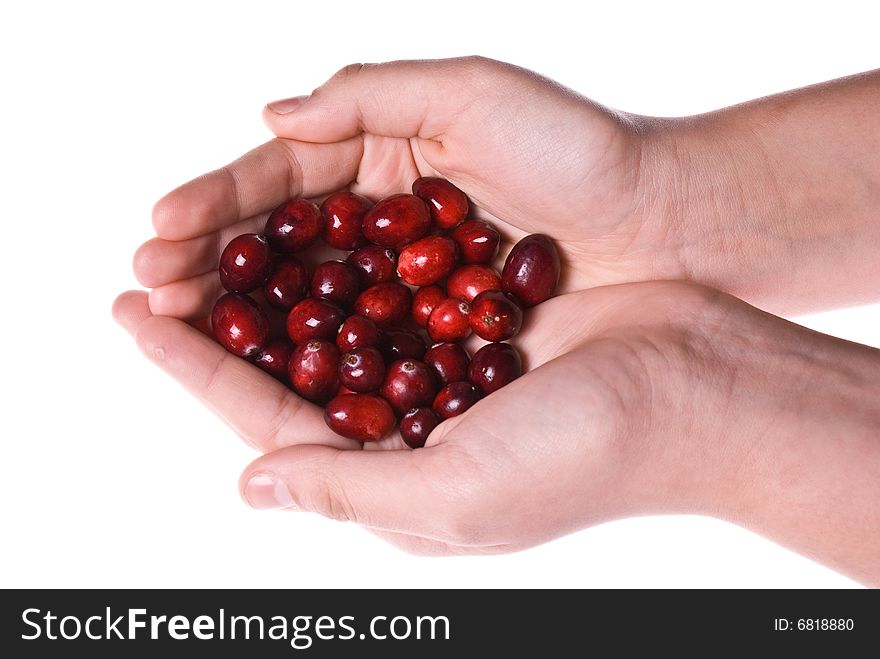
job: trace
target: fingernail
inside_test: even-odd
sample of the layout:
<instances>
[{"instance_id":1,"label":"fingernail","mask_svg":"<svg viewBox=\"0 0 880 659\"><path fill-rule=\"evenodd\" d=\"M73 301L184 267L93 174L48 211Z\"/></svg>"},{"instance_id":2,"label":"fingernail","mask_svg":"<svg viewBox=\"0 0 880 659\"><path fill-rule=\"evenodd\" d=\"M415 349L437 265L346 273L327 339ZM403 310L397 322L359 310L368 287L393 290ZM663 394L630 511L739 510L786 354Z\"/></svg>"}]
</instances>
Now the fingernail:
<instances>
[{"instance_id":1,"label":"fingernail","mask_svg":"<svg viewBox=\"0 0 880 659\"><path fill-rule=\"evenodd\" d=\"M306 94L302 96L299 96L275 101L268 103L269 109L275 113L283 115L288 114L299 108L308 97Z\"/></svg>"},{"instance_id":2,"label":"fingernail","mask_svg":"<svg viewBox=\"0 0 880 659\"><path fill-rule=\"evenodd\" d=\"M285 483L274 475L267 473L258 473L251 476L245 486L243 494L245 501L252 507L259 510L296 509L296 507L292 497Z\"/></svg>"}]
</instances>

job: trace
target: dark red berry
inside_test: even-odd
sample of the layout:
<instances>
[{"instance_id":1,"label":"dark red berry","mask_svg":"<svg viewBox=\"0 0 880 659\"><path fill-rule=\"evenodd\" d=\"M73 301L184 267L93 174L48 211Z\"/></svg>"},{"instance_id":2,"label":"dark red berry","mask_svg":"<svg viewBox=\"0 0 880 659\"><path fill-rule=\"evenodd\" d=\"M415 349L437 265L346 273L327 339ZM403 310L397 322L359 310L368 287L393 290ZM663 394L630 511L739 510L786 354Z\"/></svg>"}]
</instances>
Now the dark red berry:
<instances>
[{"instance_id":1,"label":"dark red berry","mask_svg":"<svg viewBox=\"0 0 880 659\"><path fill-rule=\"evenodd\" d=\"M454 342L464 340L471 332L468 320L470 308L467 302L459 299L447 298L434 308L428 320L427 331L432 340L436 342Z\"/></svg>"},{"instance_id":2,"label":"dark red berry","mask_svg":"<svg viewBox=\"0 0 880 659\"><path fill-rule=\"evenodd\" d=\"M425 235L430 227L430 213L424 201L410 194L398 194L386 198L376 204L365 216L362 224L364 236L374 244L399 250Z\"/></svg>"},{"instance_id":3,"label":"dark red berry","mask_svg":"<svg viewBox=\"0 0 880 659\"><path fill-rule=\"evenodd\" d=\"M428 286L447 277L456 265L458 254L458 247L453 239L443 236L428 236L406 246L399 254L397 271L400 278L411 285L420 286Z\"/></svg>"},{"instance_id":4,"label":"dark red berry","mask_svg":"<svg viewBox=\"0 0 880 659\"><path fill-rule=\"evenodd\" d=\"M363 235L362 226L364 215L372 207L372 203L364 197L348 191L341 191L331 195L325 199L320 208L323 221L322 237L327 244L335 248L343 250L353 250L366 244L366 240Z\"/></svg>"},{"instance_id":5,"label":"dark red berry","mask_svg":"<svg viewBox=\"0 0 880 659\"><path fill-rule=\"evenodd\" d=\"M347 438L363 442L377 441L388 435L393 429L396 421L393 411L387 402L379 396L371 394L356 393L338 396L329 401L325 409L324 419L327 424L334 432Z\"/></svg>"},{"instance_id":6,"label":"dark red berry","mask_svg":"<svg viewBox=\"0 0 880 659\"><path fill-rule=\"evenodd\" d=\"M342 307L351 307L360 291L360 281L357 269L343 261L327 261L317 266L311 279L310 293L313 297L325 299Z\"/></svg>"},{"instance_id":7,"label":"dark red berry","mask_svg":"<svg viewBox=\"0 0 880 659\"><path fill-rule=\"evenodd\" d=\"M426 327L430 314L436 306L448 297L442 287L436 285L420 287L413 296L412 309L412 317L417 324L422 327Z\"/></svg>"},{"instance_id":8,"label":"dark red berry","mask_svg":"<svg viewBox=\"0 0 880 659\"><path fill-rule=\"evenodd\" d=\"M394 361L388 368L380 394L388 401L397 415L401 416L414 407L427 407L431 405L437 391L436 383L430 369L422 362L411 359Z\"/></svg>"},{"instance_id":9,"label":"dark red berry","mask_svg":"<svg viewBox=\"0 0 880 659\"><path fill-rule=\"evenodd\" d=\"M288 311L305 297L309 281L306 266L293 255L284 255L276 258L275 268L266 281L263 290L266 301L272 306L280 310Z\"/></svg>"},{"instance_id":10,"label":"dark red berry","mask_svg":"<svg viewBox=\"0 0 880 659\"><path fill-rule=\"evenodd\" d=\"M345 317L344 312L337 306L327 301L313 298L306 298L293 307L288 315L286 325L288 335L298 346L316 339L329 340L334 340Z\"/></svg>"},{"instance_id":11,"label":"dark red berry","mask_svg":"<svg viewBox=\"0 0 880 659\"><path fill-rule=\"evenodd\" d=\"M267 316L249 296L231 293L227 293L218 299L213 308L211 318L213 333L218 342L230 352L240 357L252 357L259 353L267 344L269 333L269 322Z\"/></svg>"},{"instance_id":12,"label":"dark red berry","mask_svg":"<svg viewBox=\"0 0 880 659\"><path fill-rule=\"evenodd\" d=\"M507 343L489 343L476 352L472 357L469 372L469 380L480 388L483 393L487 395L497 390L519 377L522 373L522 365L520 355L514 347Z\"/></svg>"},{"instance_id":13,"label":"dark red berry","mask_svg":"<svg viewBox=\"0 0 880 659\"><path fill-rule=\"evenodd\" d=\"M262 286L272 271L273 263L273 256L268 243L263 236L251 233L241 235L231 240L222 252L219 263L219 271L221 284L227 291L235 293L247 293L253 291Z\"/></svg>"},{"instance_id":14,"label":"dark red berry","mask_svg":"<svg viewBox=\"0 0 880 659\"><path fill-rule=\"evenodd\" d=\"M466 264L488 263L498 254L501 237L497 230L489 224L480 220L469 220L456 227L449 236L459 245L460 257L461 261Z\"/></svg>"},{"instance_id":15,"label":"dark red berry","mask_svg":"<svg viewBox=\"0 0 880 659\"><path fill-rule=\"evenodd\" d=\"M436 396L432 406L433 411L442 419L447 419L461 414L477 402L482 397L479 390L473 383L460 381L446 385Z\"/></svg>"},{"instance_id":16,"label":"dark red berry","mask_svg":"<svg viewBox=\"0 0 880 659\"><path fill-rule=\"evenodd\" d=\"M393 250L375 245L367 245L354 251L347 257L346 261L357 269L364 288L380 283L391 281L395 276L397 264L397 256Z\"/></svg>"},{"instance_id":17,"label":"dark red berry","mask_svg":"<svg viewBox=\"0 0 880 659\"><path fill-rule=\"evenodd\" d=\"M480 293L487 290L502 290L502 281L500 275L490 266L479 264L473 264L460 267L452 272L447 281L447 293L449 297L460 299L470 302Z\"/></svg>"},{"instance_id":18,"label":"dark red berry","mask_svg":"<svg viewBox=\"0 0 880 659\"><path fill-rule=\"evenodd\" d=\"M357 393L340 384L337 390L336 394L337 396L344 395L349 395Z\"/></svg>"},{"instance_id":19,"label":"dark red berry","mask_svg":"<svg viewBox=\"0 0 880 659\"><path fill-rule=\"evenodd\" d=\"M355 301L354 308L356 313L370 319L381 328L402 324L410 312L412 296L409 288L397 282L386 282L372 286L361 293Z\"/></svg>"},{"instance_id":20,"label":"dark red berry","mask_svg":"<svg viewBox=\"0 0 880 659\"><path fill-rule=\"evenodd\" d=\"M385 374L385 363L381 353L375 347L360 347L341 356L339 366L339 380L342 385L355 392L362 393L377 391L383 383Z\"/></svg>"},{"instance_id":21,"label":"dark red berry","mask_svg":"<svg viewBox=\"0 0 880 659\"><path fill-rule=\"evenodd\" d=\"M434 177L423 177L416 180L412 186L413 194L421 198L427 203L434 221L440 228L447 229L454 227L463 221L467 215L469 206L467 196L457 187L445 179Z\"/></svg>"},{"instance_id":22,"label":"dark red berry","mask_svg":"<svg viewBox=\"0 0 880 659\"><path fill-rule=\"evenodd\" d=\"M333 343L323 340L313 340L295 348L291 356L289 366L289 375L292 387L300 396L310 401L320 404L325 403L336 394L339 386L338 374L339 356L338 350Z\"/></svg>"},{"instance_id":23,"label":"dark red berry","mask_svg":"<svg viewBox=\"0 0 880 659\"><path fill-rule=\"evenodd\" d=\"M423 361L433 370L439 383L444 386L454 382L464 381L468 380L468 371L470 360L466 351L461 345L454 343L439 343L431 347L425 354Z\"/></svg>"},{"instance_id":24,"label":"dark red berry","mask_svg":"<svg viewBox=\"0 0 880 659\"><path fill-rule=\"evenodd\" d=\"M503 341L511 338L518 333L522 325L523 313L518 303L509 296L502 292L489 290L481 293L473 299L469 316L469 324L474 333L485 340L494 342Z\"/></svg>"},{"instance_id":25,"label":"dark red berry","mask_svg":"<svg viewBox=\"0 0 880 659\"><path fill-rule=\"evenodd\" d=\"M271 339L264 348L254 360L254 363L260 368L277 379L283 382L288 382L289 378L289 362L294 346L288 339Z\"/></svg>"},{"instance_id":26,"label":"dark red berry","mask_svg":"<svg viewBox=\"0 0 880 659\"><path fill-rule=\"evenodd\" d=\"M413 408L405 414L401 420L399 428L401 436L406 444L411 448L422 448L433 430L441 421L431 408L427 407Z\"/></svg>"},{"instance_id":27,"label":"dark red berry","mask_svg":"<svg viewBox=\"0 0 880 659\"><path fill-rule=\"evenodd\" d=\"M424 340L416 333L403 328L393 328L385 331L381 341L380 346L385 361L389 363L401 359L413 358L421 361L425 353L427 347Z\"/></svg>"},{"instance_id":28,"label":"dark red berry","mask_svg":"<svg viewBox=\"0 0 880 659\"><path fill-rule=\"evenodd\" d=\"M550 238L542 234L533 234L523 238L516 244L508 255L502 272L503 290L512 295L526 308L539 304L552 296L558 283L561 267L559 254Z\"/></svg>"},{"instance_id":29,"label":"dark red berry","mask_svg":"<svg viewBox=\"0 0 880 659\"><path fill-rule=\"evenodd\" d=\"M280 253L291 253L300 251L313 244L320 235L323 223L319 209L313 202L301 198L297 198L284 203L275 210L268 218L265 230L265 234L272 249Z\"/></svg>"},{"instance_id":30,"label":"dark red berry","mask_svg":"<svg viewBox=\"0 0 880 659\"><path fill-rule=\"evenodd\" d=\"M336 344L342 354L356 348L372 346L379 346L382 334L374 322L362 316L352 314L343 323L336 337Z\"/></svg>"}]
</instances>

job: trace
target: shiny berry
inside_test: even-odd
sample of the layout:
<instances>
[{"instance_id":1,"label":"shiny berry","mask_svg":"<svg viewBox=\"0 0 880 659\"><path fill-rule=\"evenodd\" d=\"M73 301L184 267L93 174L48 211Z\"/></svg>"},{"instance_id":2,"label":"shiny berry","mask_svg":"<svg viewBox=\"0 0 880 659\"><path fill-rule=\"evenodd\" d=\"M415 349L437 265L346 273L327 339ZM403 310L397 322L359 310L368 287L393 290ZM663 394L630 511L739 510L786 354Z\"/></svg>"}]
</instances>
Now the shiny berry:
<instances>
[{"instance_id":1,"label":"shiny berry","mask_svg":"<svg viewBox=\"0 0 880 659\"><path fill-rule=\"evenodd\" d=\"M431 215L436 225L443 229L449 229L461 223L467 215L469 206L467 196L457 187L445 179L434 177L421 177L414 182L412 186L413 194L424 200L430 209Z\"/></svg>"},{"instance_id":2,"label":"shiny berry","mask_svg":"<svg viewBox=\"0 0 880 659\"><path fill-rule=\"evenodd\" d=\"M284 255L276 258L274 270L269 276L263 288L264 296L268 304L280 310L288 311L305 297L309 281L306 266L293 255Z\"/></svg>"},{"instance_id":3,"label":"shiny berry","mask_svg":"<svg viewBox=\"0 0 880 659\"><path fill-rule=\"evenodd\" d=\"M427 407L413 408L405 414L401 420L399 428L401 436L405 443L411 448L419 448L423 447L433 429L440 423L440 419L431 408Z\"/></svg>"},{"instance_id":4,"label":"shiny berry","mask_svg":"<svg viewBox=\"0 0 880 659\"><path fill-rule=\"evenodd\" d=\"M365 288L380 283L391 281L395 277L397 265L397 256L393 250L375 245L367 245L354 251L347 257L346 261L358 270L362 286Z\"/></svg>"},{"instance_id":5,"label":"shiny berry","mask_svg":"<svg viewBox=\"0 0 880 659\"><path fill-rule=\"evenodd\" d=\"M488 263L498 254L501 237L497 230L489 224L480 220L469 220L456 227L449 236L459 245L460 259L464 264Z\"/></svg>"},{"instance_id":6,"label":"shiny berry","mask_svg":"<svg viewBox=\"0 0 880 659\"><path fill-rule=\"evenodd\" d=\"M499 389L519 377L522 373L522 365L520 355L514 347L507 343L489 343L476 352L472 357L469 372L469 380L487 395Z\"/></svg>"},{"instance_id":7,"label":"shiny berry","mask_svg":"<svg viewBox=\"0 0 880 659\"><path fill-rule=\"evenodd\" d=\"M469 316L469 324L474 333L485 340L495 342L504 341L513 337L518 333L522 325L523 313L518 303L509 296L500 291L489 290L481 293L473 299Z\"/></svg>"},{"instance_id":8,"label":"shiny berry","mask_svg":"<svg viewBox=\"0 0 880 659\"><path fill-rule=\"evenodd\" d=\"M253 291L262 286L272 271L273 265L273 256L267 240L263 236L255 234L243 234L231 240L222 252L219 263L219 271L221 284L227 291L235 293L247 293Z\"/></svg>"},{"instance_id":9,"label":"shiny berry","mask_svg":"<svg viewBox=\"0 0 880 659\"><path fill-rule=\"evenodd\" d=\"M321 205L320 209L323 220L322 238L327 244L337 249L346 250L353 250L366 244L366 240L363 235L362 226L364 215L372 207L372 203L364 197L347 191L341 191L328 196Z\"/></svg>"},{"instance_id":10,"label":"shiny berry","mask_svg":"<svg viewBox=\"0 0 880 659\"><path fill-rule=\"evenodd\" d=\"M430 314L436 306L446 299L447 295L443 288L437 285L433 285L419 288L413 295L412 310L412 316L414 321L421 327L426 327Z\"/></svg>"},{"instance_id":11,"label":"shiny berry","mask_svg":"<svg viewBox=\"0 0 880 659\"><path fill-rule=\"evenodd\" d=\"M396 421L393 411L387 402L378 395L357 393L335 397L327 403L324 414L325 422L336 433L347 438L363 442L377 441L388 435L393 429Z\"/></svg>"},{"instance_id":12,"label":"shiny berry","mask_svg":"<svg viewBox=\"0 0 880 659\"><path fill-rule=\"evenodd\" d=\"M269 322L267 316L249 296L239 294L227 293L218 299L212 310L211 322L214 335L218 342L230 352L240 357L252 357L259 353L267 344L269 333Z\"/></svg>"},{"instance_id":13,"label":"shiny berry","mask_svg":"<svg viewBox=\"0 0 880 659\"><path fill-rule=\"evenodd\" d=\"M473 264L460 267L452 272L447 281L447 293L449 297L460 299L470 302L480 293L487 290L502 290L502 281L500 275L492 267L482 264Z\"/></svg>"},{"instance_id":14,"label":"shiny berry","mask_svg":"<svg viewBox=\"0 0 880 659\"><path fill-rule=\"evenodd\" d=\"M511 294L526 308L539 304L552 296L558 283L561 268L559 254L550 238L542 234L533 234L523 238L516 244L508 255L502 272L503 290Z\"/></svg>"},{"instance_id":15,"label":"shiny berry","mask_svg":"<svg viewBox=\"0 0 880 659\"><path fill-rule=\"evenodd\" d=\"M360 291L360 281L357 269L343 261L328 261L316 266L311 282L310 291L311 297L325 299L341 307L351 307Z\"/></svg>"},{"instance_id":16,"label":"shiny berry","mask_svg":"<svg viewBox=\"0 0 880 659\"><path fill-rule=\"evenodd\" d=\"M477 402L482 397L479 390L473 383L460 381L446 385L436 396L432 406L433 411L442 419L447 419L461 414Z\"/></svg>"},{"instance_id":17,"label":"shiny berry","mask_svg":"<svg viewBox=\"0 0 880 659\"><path fill-rule=\"evenodd\" d=\"M323 340L313 340L295 348L291 356L289 366L289 374L291 385L295 392L305 399L319 404L323 404L335 395L340 384L338 378L339 352L333 343Z\"/></svg>"},{"instance_id":18,"label":"shiny berry","mask_svg":"<svg viewBox=\"0 0 880 659\"><path fill-rule=\"evenodd\" d=\"M313 244L320 235L323 223L319 209L313 202L301 198L297 198L284 203L272 212L266 223L265 234L272 249L280 253L291 253L300 251Z\"/></svg>"},{"instance_id":19,"label":"shiny berry","mask_svg":"<svg viewBox=\"0 0 880 659\"><path fill-rule=\"evenodd\" d=\"M374 322L362 316L352 314L343 323L336 337L336 344L342 354L356 348L374 346L379 346L382 334Z\"/></svg>"},{"instance_id":20,"label":"shiny berry","mask_svg":"<svg viewBox=\"0 0 880 659\"><path fill-rule=\"evenodd\" d=\"M423 360L434 372L439 383L443 386L456 382L467 380L470 360L466 351L461 345L454 343L438 343L431 347L425 354Z\"/></svg>"},{"instance_id":21,"label":"shiny berry","mask_svg":"<svg viewBox=\"0 0 880 659\"><path fill-rule=\"evenodd\" d=\"M370 319L381 328L401 324L407 317L411 308L412 296L409 288L397 282L387 282L374 285L362 292L355 301L354 308L356 313Z\"/></svg>"},{"instance_id":22,"label":"shiny berry","mask_svg":"<svg viewBox=\"0 0 880 659\"><path fill-rule=\"evenodd\" d=\"M468 319L470 308L467 302L458 299L448 298L434 308L428 320L427 330L429 335L434 342L452 342L464 340L471 332Z\"/></svg>"},{"instance_id":23,"label":"shiny berry","mask_svg":"<svg viewBox=\"0 0 880 659\"><path fill-rule=\"evenodd\" d=\"M339 366L339 380L342 385L355 392L362 393L377 391L383 383L385 374L385 363L381 353L375 347L360 347L341 356Z\"/></svg>"},{"instance_id":24,"label":"shiny berry","mask_svg":"<svg viewBox=\"0 0 880 659\"><path fill-rule=\"evenodd\" d=\"M280 381L284 382L288 382L289 378L289 362L294 346L288 339L279 339L271 339L259 354L253 361L260 368Z\"/></svg>"},{"instance_id":25,"label":"shiny berry","mask_svg":"<svg viewBox=\"0 0 880 659\"><path fill-rule=\"evenodd\" d=\"M287 317L286 326L289 337L298 345L317 339L328 340L335 340L339 328L345 317L344 313L338 306L326 301L313 298L306 298L293 307Z\"/></svg>"},{"instance_id":26,"label":"shiny berry","mask_svg":"<svg viewBox=\"0 0 880 659\"><path fill-rule=\"evenodd\" d=\"M427 347L424 340L416 333L403 328L395 328L384 331L380 346L383 356L388 363L401 359L413 358L421 361L425 354Z\"/></svg>"},{"instance_id":27,"label":"shiny berry","mask_svg":"<svg viewBox=\"0 0 880 659\"><path fill-rule=\"evenodd\" d=\"M398 259L397 272L401 279L407 283L417 286L427 286L435 283L447 277L456 265L458 254L457 244L450 238L443 236L428 236L406 246L400 253Z\"/></svg>"},{"instance_id":28,"label":"shiny berry","mask_svg":"<svg viewBox=\"0 0 880 659\"><path fill-rule=\"evenodd\" d=\"M366 213L362 224L364 236L375 245L400 249L425 235L430 227L430 213L424 201L410 194L397 194L382 200Z\"/></svg>"},{"instance_id":29,"label":"shiny berry","mask_svg":"<svg viewBox=\"0 0 880 659\"><path fill-rule=\"evenodd\" d=\"M417 360L407 359L396 361L389 365L381 391L381 395L388 401L397 415L401 416L414 407L428 407L432 404L437 392L437 387L432 371L423 363Z\"/></svg>"}]
</instances>

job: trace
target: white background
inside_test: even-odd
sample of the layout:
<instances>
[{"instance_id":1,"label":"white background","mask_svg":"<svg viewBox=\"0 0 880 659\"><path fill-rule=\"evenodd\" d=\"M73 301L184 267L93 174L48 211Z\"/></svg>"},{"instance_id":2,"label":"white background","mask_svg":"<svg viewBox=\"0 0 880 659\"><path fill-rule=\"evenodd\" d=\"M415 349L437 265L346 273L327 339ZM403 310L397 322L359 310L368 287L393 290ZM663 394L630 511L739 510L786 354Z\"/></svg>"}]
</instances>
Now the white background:
<instances>
[{"instance_id":1,"label":"white background","mask_svg":"<svg viewBox=\"0 0 880 659\"><path fill-rule=\"evenodd\" d=\"M240 501L236 486L240 469L255 456L221 423L144 358L108 314L116 292L137 286L129 268L133 250L151 235L150 206L164 192L268 139L259 114L268 100L308 92L345 63L480 53L530 67L611 106L644 114L688 114L879 66L876 3L738 3L720 11L714 3L580 2L329 2L305 2L4 3L0 13L0 174L4 233L0 265L3 299L0 328L2 399L0 587L93 586L333 587L338 586L847 587L853 582L736 527L712 520L688 517L639 519L607 524L520 554L481 558L428 559L406 556L357 528L305 514L254 513ZM800 322L857 341L880 346L880 306L815 315Z\"/></svg>"}]
</instances>

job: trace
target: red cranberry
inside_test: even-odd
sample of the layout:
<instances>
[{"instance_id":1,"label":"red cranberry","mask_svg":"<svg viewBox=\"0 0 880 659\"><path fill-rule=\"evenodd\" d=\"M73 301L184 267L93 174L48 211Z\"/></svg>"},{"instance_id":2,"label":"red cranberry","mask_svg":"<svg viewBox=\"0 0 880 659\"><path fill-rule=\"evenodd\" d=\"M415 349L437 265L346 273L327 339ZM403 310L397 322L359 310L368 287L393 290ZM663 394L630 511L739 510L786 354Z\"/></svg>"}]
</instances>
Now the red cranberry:
<instances>
[{"instance_id":1,"label":"red cranberry","mask_svg":"<svg viewBox=\"0 0 880 659\"><path fill-rule=\"evenodd\" d=\"M412 309L412 317L417 324L422 327L426 327L430 314L436 306L448 297L442 287L434 285L419 288L413 296Z\"/></svg>"},{"instance_id":2,"label":"red cranberry","mask_svg":"<svg viewBox=\"0 0 880 659\"><path fill-rule=\"evenodd\" d=\"M490 290L480 293L471 303L471 308L469 316L469 324L474 333L485 340L494 342L503 341L511 338L517 334L521 328L523 316L521 308L516 302L503 292Z\"/></svg>"},{"instance_id":3,"label":"red cranberry","mask_svg":"<svg viewBox=\"0 0 880 659\"><path fill-rule=\"evenodd\" d=\"M401 251L398 260L397 272L401 279L412 285L419 286L427 286L447 277L456 265L458 248L454 240L444 236L428 236L410 244Z\"/></svg>"},{"instance_id":4,"label":"red cranberry","mask_svg":"<svg viewBox=\"0 0 880 659\"><path fill-rule=\"evenodd\" d=\"M410 310L412 295L409 288L397 282L387 282L374 285L361 293L355 301L354 308L356 313L370 319L381 328L401 324L406 318Z\"/></svg>"},{"instance_id":5,"label":"red cranberry","mask_svg":"<svg viewBox=\"0 0 880 659\"><path fill-rule=\"evenodd\" d=\"M424 201L410 194L397 194L380 201L365 215L362 226L364 236L371 242L377 245L399 249L418 239L426 234L430 226L430 213Z\"/></svg>"},{"instance_id":6,"label":"red cranberry","mask_svg":"<svg viewBox=\"0 0 880 659\"><path fill-rule=\"evenodd\" d=\"M374 322L362 316L354 315L348 317L343 323L336 338L336 344L342 354L361 347L379 346L382 334Z\"/></svg>"},{"instance_id":7,"label":"red cranberry","mask_svg":"<svg viewBox=\"0 0 880 659\"><path fill-rule=\"evenodd\" d=\"M219 271L221 284L227 291L235 293L247 293L253 291L262 286L272 271L273 263L272 253L268 243L263 236L255 234L243 234L231 240L222 252L219 263Z\"/></svg>"},{"instance_id":8,"label":"red cranberry","mask_svg":"<svg viewBox=\"0 0 880 659\"><path fill-rule=\"evenodd\" d=\"M289 366L289 375L292 387L300 396L308 400L319 404L323 404L335 395L339 386L338 374L339 356L338 350L333 343L323 340L313 340L297 347L291 355Z\"/></svg>"},{"instance_id":9,"label":"red cranberry","mask_svg":"<svg viewBox=\"0 0 880 659\"><path fill-rule=\"evenodd\" d=\"M378 441L389 434L393 429L396 421L393 411L387 402L379 396L371 394L356 394L338 396L329 401L325 409L325 421L330 428L339 435L362 442Z\"/></svg>"},{"instance_id":10,"label":"red cranberry","mask_svg":"<svg viewBox=\"0 0 880 659\"><path fill-rule=\"evenodd\" d=\"M349 395L357 393L340 384L337 390L336 395L338 396L345 395Z\"/></svg>"},{"instance_id":11,"label":"red cranberry","mask_svg":"<svg viewBox=\"0 0 880 659\"><path fill-rule=\"evenodd\" d=\"M498 254L501 237L497 230L489 224L480 220L468 220L454 229L449 236L458 244L462 262L466 264L488 263Z\"/></svg>"},{"instance_id":12,"label":"red cranberry","mask_svg":"<svg viewBox=\"0 0 880 659\"><path fill-rule=\"evenodd\" d=\"M254 360L255 364L264 371L283 382L287 382L289 377L289 362L293 349L293 345L288 339L272 339Z\"/></svg>"},{"instance_id":13,"label":"red cranberry","mask_svg":"<svg viewBox=\"0 0 880 659\"><path fill-rule=\"evenodd\" d=\"M265 230L265 234L271 247L277 252L284 253L290 253L302 250L314 243L320 235L323 223L319 209L313 202L301 198L297 198L284 203L275 210L268 218Z\"/></svg>"},{"instance_id":14,"label":"red cranberry","mask_svg":"<svg viewBox=\"0 0 880 659\"><path fill-rule=\"evenodd\" d=\"M542 234L533 234L523 238L516 244L508 255L502 272L503 288L504 292L512 294L524 307L532 307L551 297L558 283L561 268L559 254L550 238Z\"/></svg>"},{"instance_id":15,"label":"red cranberry","mask_svg":"<svg viewBox=\"0 0 880 659\"><path fill-rule=\"evenodd\" d=\"M447 419L461 414L472 406L480 399L481 395L477 387L469 382L459 382L449 383L437 394L432 406L434 412L442 419Z\"/></svg>"},{"instance_id":16,"label":"red cranberry","mask_svg":"<svg viewBox=\"0 0 880 659\"><path fill-rule=\"evenodd\" d=\"M325 299L343 307L351 307L360 291L360 283L358 271L348 263L341 261L327 261L316 267L311 281L310 292L313 297Z\"/></svg>"},{"instance_id":17,"label":"red cranberry","mask_svg":"<svg viewBox=\"0 0 880 659\"><path fill-rule=\"evenodd\" d=\"M364 197L348 191L341 191L331 195L325 199L320 208L321 214L324 222L322 236L325 242L332 247L343 250L353 250L366 244L366 240L363 235L362 226L364 215L372 207L372 203Z\"/></svg>"},{"instance_id":18,"label":"red cranberry","mask_svg":"<svg viewBox=\"0 0 880 659\"><path fill-rule=\"evenodd\" d=\"M385 330L380 346L385 359L388 363L401 359L405 359L409 358L414 359L421 360L425 354L426 350L426 346L424 340L416 333L406 329L398 328Z\"/></svg>"},{"instance_id":19,"label":"red cranberry","mask_svg":"<svg viewBox=\"0 0 880 659\"><path fill-rule=\"evenodd\" d=\"M373 285L393 280L396 272L397 262L397 257L393 250L375 245L366 245L351 253L346 260L358 270L362 286L366 288Z\"/></svg>"},{"instance_id":20,"label":"red cranberry","mask_svg":"<svg viewBox=\"0 0 880 659\"><path fill-rule=\"evenodd\" d=\"M274 270L267 280L263 289L265 298L268 304L280 310L288 311L305 296L308 283L308 274L305 265L293 255L285 255L277 258Z\"/></svg>"},{"instance_id":21,"label":"red cranberry","mask_svg":"<svg viewBox=\"0 0 880 659\"><path fill-rule=\"evenodd\" d=\"M381 391L382 396L389 402L397 415L401 416L414 407L425 407L430 406L437 392L436 384L431 370L422 362L410 359L394 361L388 368Z\"/></svg>"},{"instance_id":22,"label":"red cranberry","mask_svg":"<svg viewBox=\"0 0 880 659\"><path fill-rule=\"evenodd\" d=\"M469 380L480 388L483 393L487 395L499 389L519 377L522 373L522 367L520 355L513 346L507 343L489 343L476 352L472 358L469 370Z\"/></svg>"},{"instance_id":23,"label":"red cranberry","mask_svg":"<svg viewBox=\"0 0 880 659\"><path fill-rule=\"evenodd\" d=\"M436 342L453 342L465 339L471 332L468 320L470 309L468 303L458 299L448 298L434 308L428 320L427 331L432 340Z\"/></svg>"},{"instance_id":24,"label":"red cranberry","mask_svg":"<svg viewBox=\"0 0 880 659\"><path fill-rule=\"evenodd\" d=\"M218 299L213 308L211 320L214 335L218 342L230 352L240 357L251 357L260 352L268 341L269 323L267 316L249 296L239 294L227 293Z\"/></svg>"},{"instance_id":25,"label":"red cranberry","mask_svg":"<svg viewBox=\"0 0 880 659\"><path fill-rule=\"evenodd\" d=\"M423 447L433 429L440 423L440 420L431 408L427 407L413 408L405 414L401 420L399 429L401 436L406 444L411 448L418 448Z\"/></svg>"},{"instance_id":26,"label":"red cranberry","mask_svg":"<svg viewBox=\"0 0 880 659\"><path fill-rule=\"evenodd\" d=\"M480 264L464 265L452 272L447 282L447 293L449 297L460 299L470 302L480 293L487 290L502 290L502 281L500 275L490 266Z\"/></svg>"},{"instance_id":27,"label":"red cranberry","mask_svg":"<svg viewBox=\"0 0 880 659\"><path fill-rule=\"evenodd\" d=\"M412 188L413 194L424 200L430 209L431 215L434 221L440 228L447 229L454 227L464 220L468 212L468 198L461 190L445 179L434 177L421 177L413 183Z\"/></svg>"},{"instance_id":28,"label":"red cranberry","mask_svg":"<svg viewBox=\"0 0 880 659\"><path fill-rule=\"evenodd\" d=\"M468 377L468 371L470 360L466 351L461 345L454 343L438 343L430 348L425 354L423 360L434 372L442 386L455 382L466 381Z\"/></svg>"},{"instance_id":29,"label":"red cranberry","mask_svg":"<svg viewBox=\"0 0 880 659\"><path fill-rule=\"evenodd\" d=\"M343 311L335 305L327 301L311 298L306 298L293 307L288 315L286 323L287 333L296 344L300 345L315 339L321 339L330 340L335 339L339 328L345 317Z\"/></svg>"},{"instance_id":30,"label":"red cranberry","mask_svg":"<svg viewBox=\"0 0 880 659\"><path fill-rule=\"evenodd\" d=\"M341 384L354 392L363 393L377 391L384 381L385 371L385 363L379 350L373 347L361 347L348 352L341 357L339 365L339 380Z\"/></svg>"}]
</instances>

